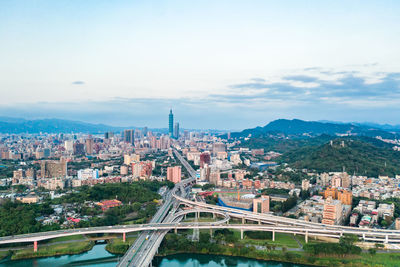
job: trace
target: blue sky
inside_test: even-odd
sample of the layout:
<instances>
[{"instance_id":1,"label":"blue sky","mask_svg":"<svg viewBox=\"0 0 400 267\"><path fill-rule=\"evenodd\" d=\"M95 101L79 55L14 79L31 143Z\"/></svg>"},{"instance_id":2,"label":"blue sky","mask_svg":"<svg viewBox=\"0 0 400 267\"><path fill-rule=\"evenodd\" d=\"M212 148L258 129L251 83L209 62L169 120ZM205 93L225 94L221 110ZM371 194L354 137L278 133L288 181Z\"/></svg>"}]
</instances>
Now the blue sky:
<instances>
[{"instance_id":1,"label":"blue sky","mask_svg":"<svg viewBox=\"0 0 400 267\"><path fill-rule=\"evenodd\" d=\"M171 106L182 127L239 129L262 125L276 118L297 118L309 120L365 121L400 124L400 73L400 1L173 1L33 1L0 1L0 116L14 116L28 118L54 117L112 124L157 127L166 127L168 111Z\"/></svg>"}]
</instances>

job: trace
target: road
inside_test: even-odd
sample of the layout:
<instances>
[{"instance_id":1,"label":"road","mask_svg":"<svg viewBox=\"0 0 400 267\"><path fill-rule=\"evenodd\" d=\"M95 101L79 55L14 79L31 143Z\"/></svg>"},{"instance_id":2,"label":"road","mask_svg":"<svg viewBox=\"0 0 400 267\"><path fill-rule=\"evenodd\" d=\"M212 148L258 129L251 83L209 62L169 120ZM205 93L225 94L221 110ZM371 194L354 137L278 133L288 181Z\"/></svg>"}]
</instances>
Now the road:
<instances>
[{"instance_id":1,"label":"road","mask_svg":"<svg viewBox=\"0 0 400 267\"><path fill-rule=\"evenodd\" d=\"M158 231L144 231L121 259L117 266L146 266L150 265L153 258L157 251L159 246L168 230L162 230ZM174 150L175 155L182 163L189 173L191 177L175 185L175 186L166 196L163 204L152 219L150 223L158 223L165 222L163 223L179 222L182 218L174 216L179 206L179 201L173 196L179 194L186 199L188 192L185 186L195 180L195 176L196 174L192 167L182 158L178 151Z\"/></svg>"}]
</instances>

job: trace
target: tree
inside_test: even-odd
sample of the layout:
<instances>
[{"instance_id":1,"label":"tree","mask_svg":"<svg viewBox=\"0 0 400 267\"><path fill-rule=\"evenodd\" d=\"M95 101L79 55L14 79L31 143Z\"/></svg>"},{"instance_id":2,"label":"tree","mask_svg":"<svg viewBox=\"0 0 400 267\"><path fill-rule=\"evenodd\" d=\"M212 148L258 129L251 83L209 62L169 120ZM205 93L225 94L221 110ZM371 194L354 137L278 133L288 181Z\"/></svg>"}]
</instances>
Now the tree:
<instances>
[{"instance_id":1,"label":"tree","mask_svg":"<svg viewBox=\"0 0 400 267\"><path fill-rule=\"evenodd\" d=\"M340 238L339 243L342 245L350 246L352 245L356 242L358 241L358 236L353 234L345 234Z\"/></svg>"},{"instance_id":2,"label":"tree","mask_svg":"<svg viewBox=\"0 0 400 267\"><path fill-rule=\"evenodd\" d=\"M369 248L368 251L370 255L375 255L377 251L376 250L375 248Z\"/></svg>"}]
</instances>

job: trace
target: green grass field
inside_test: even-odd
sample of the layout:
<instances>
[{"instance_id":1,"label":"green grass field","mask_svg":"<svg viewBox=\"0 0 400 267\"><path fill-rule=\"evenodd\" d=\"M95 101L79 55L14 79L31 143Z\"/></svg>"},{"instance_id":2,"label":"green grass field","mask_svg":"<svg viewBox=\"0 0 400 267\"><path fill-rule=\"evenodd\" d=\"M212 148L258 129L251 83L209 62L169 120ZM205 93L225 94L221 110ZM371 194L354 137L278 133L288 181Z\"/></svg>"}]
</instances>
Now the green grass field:
<instances>
[{"instance_id":1,"label":"green grass field","mask_svg":"<svg viewBox=\"0 0 400 267\"><path fill-rule=\"evenodd\" d=\"M84 241L80 242L76 242L59 244L48 246L44 246L40 247L40 243L37 252L33 252L33 248L31 248L15 251L13 255L12 254L12 259L21 259L28 258L45 257L62 255L73 254L78 254L90 250L93 246L95 242L88 241Z\"/></svg>"},{"instance_id":2,"label":"green grass field","mask_svg":"<svg viewBox=\"0 0 400 267\"><path fill-rule=\"evenodd\" d=\"M135 236L131 236L126 238L126 242L123 242L122 238L117 238L110 240L109 241L106 247L106 250L111 253L116 254L124 254L132 244L133 244L137 237Z\"/></svg>"},{"instance_id":3,"label":"green grass field","mask_svg":"<svg viewBox=\"0 0 400 267\"><path fill-rule=\"evenodd\" d=\"M85 240L85 237L82 235L75 235L71 236L67 236L51 239L43 243L54 243L67 241L80 240Z\"/></svg>"}]
</instances>

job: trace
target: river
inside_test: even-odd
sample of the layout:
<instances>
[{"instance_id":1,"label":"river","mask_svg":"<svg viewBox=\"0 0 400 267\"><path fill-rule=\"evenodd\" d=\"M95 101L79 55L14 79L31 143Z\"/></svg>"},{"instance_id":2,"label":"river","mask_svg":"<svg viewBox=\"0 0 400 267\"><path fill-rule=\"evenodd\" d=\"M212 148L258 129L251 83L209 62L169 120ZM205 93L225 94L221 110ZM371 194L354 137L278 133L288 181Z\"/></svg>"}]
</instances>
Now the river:
<instances>
[{"instance_id":1,"label":"river","mask_svg":"<svg viewBox=\"0 0 400 267\"><path fill-rule=\"evenodd\" d=\"M76 255L70 255L32 259L18 260L5 259L0 262L0 267L36 267L81 266L90 266L115 267L119 257L114 255L105 250L105 244L96 244L91 251ZM219 256L213 255L189 254L178 254L165 257L156 257L154 266L161 267L225 267L234 266L243 267L247 266L258 267L301 267L304 265L298 265L285 263L261 261L238 257Z\"/></svg>"}]
</instances>

